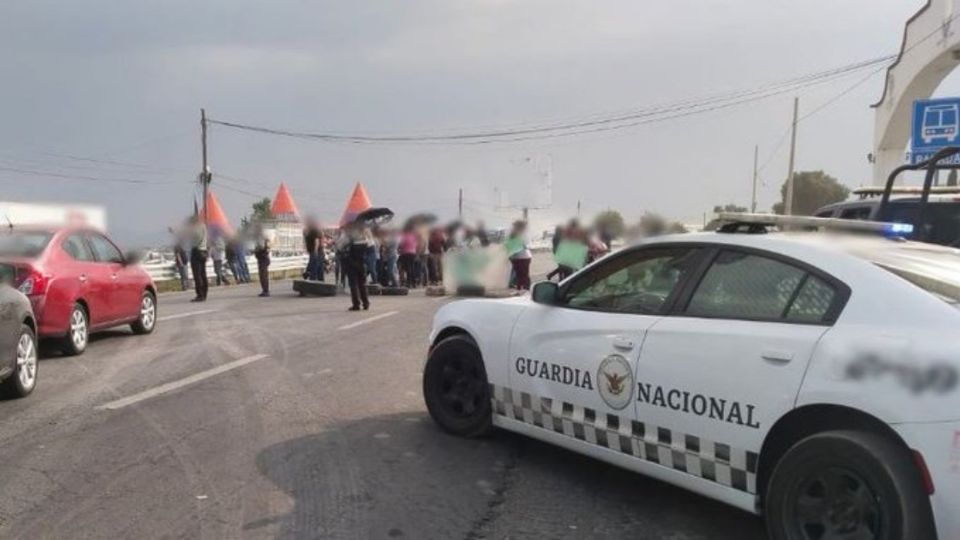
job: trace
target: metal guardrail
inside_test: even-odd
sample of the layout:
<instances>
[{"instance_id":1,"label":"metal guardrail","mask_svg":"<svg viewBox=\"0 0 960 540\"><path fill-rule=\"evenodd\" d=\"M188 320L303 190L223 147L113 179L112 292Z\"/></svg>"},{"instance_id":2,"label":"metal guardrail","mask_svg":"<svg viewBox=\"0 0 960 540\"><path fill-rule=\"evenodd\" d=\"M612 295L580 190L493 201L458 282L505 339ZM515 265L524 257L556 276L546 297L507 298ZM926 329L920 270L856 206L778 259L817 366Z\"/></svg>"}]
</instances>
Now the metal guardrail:
<instances>
[{"instance_id":1,"label":"metal guardrail","mask_svg":"<svg viewBox=\"0 0 960 540\"><path fill-rule=\"evenodd\" d=\"M179 276L172 261L165 261L163 262L146 262L141 265L148 273L155 282L170 281L178 280ZM271 272L276 271L297 270L306 268L308 259L307 255L298 255L296 256L272 257L270 267ZM252 274L256 275L256 259L252 256L248 256L246 260ZM213 276L213 262L208 257L207 268L208 275ZM192 278L189 271L188 274Z\"/></svg>"}]
</instances>

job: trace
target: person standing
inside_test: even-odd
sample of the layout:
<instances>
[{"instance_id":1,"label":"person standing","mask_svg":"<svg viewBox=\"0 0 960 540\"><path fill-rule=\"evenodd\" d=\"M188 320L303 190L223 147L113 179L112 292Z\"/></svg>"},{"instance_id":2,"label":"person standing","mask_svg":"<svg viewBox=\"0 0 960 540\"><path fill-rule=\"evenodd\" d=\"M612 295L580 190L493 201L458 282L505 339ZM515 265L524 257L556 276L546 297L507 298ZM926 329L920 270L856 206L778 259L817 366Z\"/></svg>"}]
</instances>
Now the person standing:
<instances>
[{"instance_id":1,"label":"person standing","mask_svg":"<svg viewBox=\"0 0 960 540\"><path fill-rule=\"evenodd\" d=\"M446 245L447 239L441 227L435 227L430 233L428 244L428 267L429 281L431 285L440 285L443 281L443 255L446 250Z\"/></svg>"},{"instance_id":2,"label":"person standing","mask_svg":"<svg viewBox=\"0 0 960 540\"><path fill-rule=\"evenodd\" d=\"M365 265L366 271L370 278L370 283L379 283L378 269L379 261L379 243L375 234L369 229L364 229L363 234L367 245L365 255Z\"/></svg>"},{"instance_id":3,"label":"person standing","mask_svg":"<svg viewBox=\"0 0 960 540\"><path fill-rule=\"evenodd\" d=\"M412 289L415 285L415 278L416 240L416 236L413 231L412 227L408 226L403 231L399 238L398 248L399 256L399 274L401 285Z\"/></svg>"},{"instance_id":4,"label":"person standing","mask_svg":"<svg viewBox=\"0 0 960 540\"><path fill-rule=\"evenodd\" d=\"M322 270L321 266L320 253L322 251L320 230L315 221L309 217L304 232L304 236L305 248L308 255L307 274L306 279L311 280L321 280L321 276Z\"/></svg>"},{"instance_id":5,"label":"person standing","mask_svg":"<svg viewBox=\"0 0 960 540\"><path fill-rule=\"evenodd\" d=\"M337 250L340 254L343 266L350 289L351 297L351 303L350 311L368 310L370 306L366 285L366 271L365 264L369 245L365 233L363 225L356 223L347 224L338 242Z\"/></svg>"},{"instance_id":6,"label":"person standing","mask_svg":"<svg viewBox=\"0 0 960 540\"><path fill-rule=\"evenodd\" d=\"M248 249L246 235L242 234L236 236L233 240L234 247L236 255L236 264L238 272L238 281L244 283L249 283L251 278L247 261Z\"/></svg>"},{"instance_id":7,"label":"person standing","mask_svg":"<svg viewBox=\"0 0 960 540\"><path fill-rule=\"evenodd\" d=\"M390 230L384 235L383 244L383 249L385 262L386 282L387 286L392 287L398 287L400 283L398 279L399 239L397 232L394 230Z\"/></svg>"},{"instance_id":8,"label":"person standing","mask_svg":"<svg viewBox=\"0 0 960 540\"><path fill-rule=\"evenodd\" d=\"M258 295L261 297L270 297L269 286L270 245L270 242L261 225L257 224L254 227L254 239L255 241L254 254L257 264L259 281L261 286L262 292Z\"/></svg>"},{"instance_id":9,"label":"person standing","mask_svg":"<svg viewBox=\"0 0 960 540\"><path fill-rule=\"evenodd\" d=\"M194 215L190 220L191 249L190 254L191 271L194 277L196 297L191 301L196 302L202 302L207 300L208 284L206 266L208 255L208 234L207 227L198 216Z\"/></svg>"},{"instance_id":10,"label":"person standing","mask_svg":"<svg viewBox=\"0 0 960 540\"><path fill-rule=\"evenodd\" d=\"M220 286L228 283L224 271L224 262L226 246L222 233L216 235L212 243L210 254L213 261L216 286Z\"/></svg>"},{"instance_id":11,"label":"person standing","mask_svg":"<svg viewBox=\"0 0 960 540\"><path fill-rule=\"evenodd\" d=\"M428 250L429 236L429 232L425 225L418 228L416 235L416 277L418 285L427 286L429 283L429 275L428 271L429 263L429 254Z\"/></svg>"},{"instance_id":12,"label":"person standing","mask_svg":"<svg viewBox=\"0 0 960 540\"><path fill-rule=\"evenodd\" d=\"M170 232L175 234L174 238L175 242L173 248L175 268L180 282L182 291L187 291L189 286L188 271L190 264L189 256L184 246L182 235L175 233L171 227Z\"/></svg>"},{"instance_id":13,"label":"person standing","mask_svg":"<svg viewBox=\"0 0 960 540\"><path fill-rule=\"evenodd\" d=\"M487 232L486 227L483 221L479 221L476 225L476 236L479 241L481 247L486 247L490 245L490 243Z\"/></svg>"},{"instance_id":14,"label":"person standing","mask_svg":"<svg viewBox=\"0 0 960 540\"><path fill-rule=\"evenodd\" d=\"M241 274L238 267L237 260L236 242L232 238L225 241L225 250L226 268L229 270L237 284L243 283Z\"/></svg>"},{"instance_id":15,"label":"person standing","mask_svg":"<svg viewBox=\"0 0 960 540\"><path fill-rule=\"evenodd\" d=\"M520 241L522 248L509 256L514 276L514 288L521 290L529 290L531 285L530 280L530 266L532 254L528 247L528 243L526 237L527 223L522 221L514 222L512 231L509 237L510 241Z\"/></svg>"}]
</instances>

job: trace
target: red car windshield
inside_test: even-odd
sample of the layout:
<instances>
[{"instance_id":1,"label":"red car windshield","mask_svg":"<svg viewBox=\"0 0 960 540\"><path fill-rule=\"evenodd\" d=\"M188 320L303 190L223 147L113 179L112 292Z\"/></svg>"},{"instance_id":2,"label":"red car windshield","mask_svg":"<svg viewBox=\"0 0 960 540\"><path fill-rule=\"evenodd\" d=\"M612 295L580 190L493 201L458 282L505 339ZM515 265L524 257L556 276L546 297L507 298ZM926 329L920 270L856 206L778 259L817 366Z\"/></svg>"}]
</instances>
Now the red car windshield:
<instances>
[{"instance_id":1,"label":"red car windshield","mask_svg":"<svg viewBox=\"0 0 960 540\"><path fill-rule=\"evenodd\" d=\"M0 257L33 258L38 256L44 251L53 235L49 232L39 231L13 231L0 233Z\"/></svg>"}]
</instances>

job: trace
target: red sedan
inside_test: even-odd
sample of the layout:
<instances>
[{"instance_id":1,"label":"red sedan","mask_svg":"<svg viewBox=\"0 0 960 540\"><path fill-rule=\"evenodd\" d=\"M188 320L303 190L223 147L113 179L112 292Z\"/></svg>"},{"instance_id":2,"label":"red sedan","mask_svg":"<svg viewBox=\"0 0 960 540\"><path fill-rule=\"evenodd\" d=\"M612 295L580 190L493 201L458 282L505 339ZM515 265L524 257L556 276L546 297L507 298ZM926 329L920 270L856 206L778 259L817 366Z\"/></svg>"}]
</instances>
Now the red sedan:
<instances>
[{"instance_id":1,"label":"red sedan","mask_svg":"<svg viewBox=\"0 0 960 540\"><path fill-rule=\"evenodd\" d=\"M113 242L100 232L79 228L16 228L0 232L0 263L14 267L14 285L30 299L37 321L38 337L60 339L63 351L69 355L81 354L86 348L91 332L129 323L136 334L152 333L156 323L156 289L150 277L136 262L136 257L123 255Z\"/></svg>"}]
</instances>

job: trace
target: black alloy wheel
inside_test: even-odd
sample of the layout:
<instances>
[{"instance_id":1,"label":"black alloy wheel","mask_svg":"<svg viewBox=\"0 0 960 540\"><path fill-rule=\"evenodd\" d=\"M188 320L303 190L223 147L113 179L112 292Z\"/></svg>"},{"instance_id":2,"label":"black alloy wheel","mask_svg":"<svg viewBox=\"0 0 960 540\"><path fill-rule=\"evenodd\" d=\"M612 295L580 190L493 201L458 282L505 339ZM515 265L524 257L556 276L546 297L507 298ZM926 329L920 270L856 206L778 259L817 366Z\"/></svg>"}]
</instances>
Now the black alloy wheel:
<instances>
[{"instance_id":1,"label":"black alloy wheel","mask_svg":"<svg viewBox=\"0 0 960 540\"><path fill-rule=\"evenodd\" d=\"M794 492L789 495L793 508L793 524L795 536L807 540L825 540L832 539L869 540L882 538L881 504L876 493L857 472L842 467L833 467L822 470L797 484Z\"/></svg>"},{"instance_id":2,"label":"black alloy wheel","mask_svg":"<svg viewBox=\"0 0 960 540\"><path fill-rule=\"evenodd\" d=\"M456 435L470 437L483 435L491 429L492 413L489 385L480 352L474 341L464 334L444 339L431 349L424 373L424 397L431 416L443 430Z\"/></svg>"}]
</instances>

